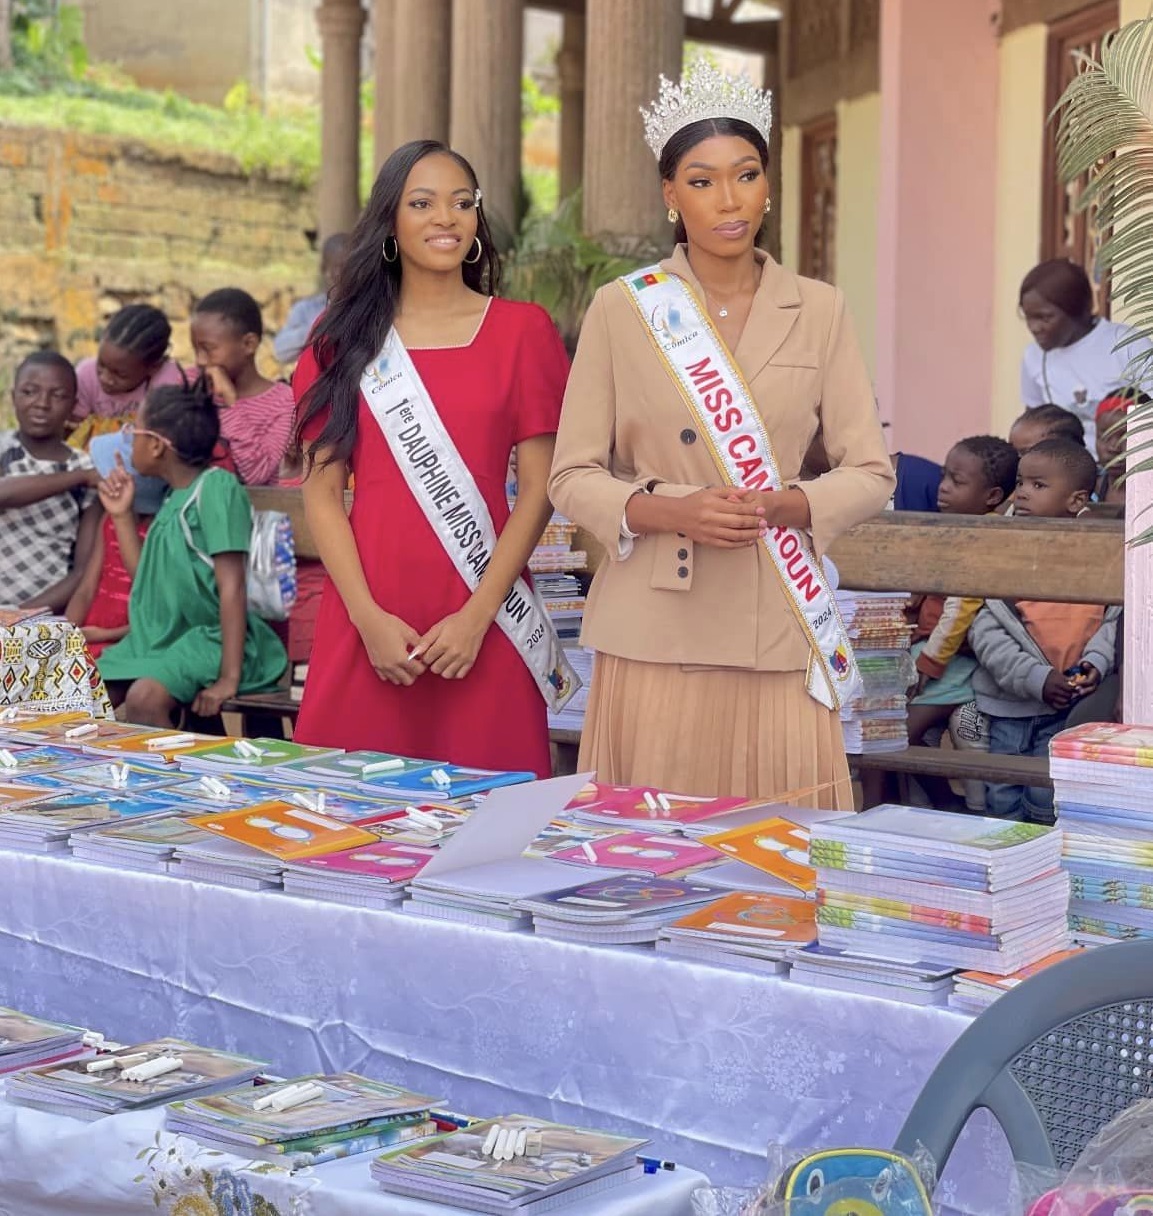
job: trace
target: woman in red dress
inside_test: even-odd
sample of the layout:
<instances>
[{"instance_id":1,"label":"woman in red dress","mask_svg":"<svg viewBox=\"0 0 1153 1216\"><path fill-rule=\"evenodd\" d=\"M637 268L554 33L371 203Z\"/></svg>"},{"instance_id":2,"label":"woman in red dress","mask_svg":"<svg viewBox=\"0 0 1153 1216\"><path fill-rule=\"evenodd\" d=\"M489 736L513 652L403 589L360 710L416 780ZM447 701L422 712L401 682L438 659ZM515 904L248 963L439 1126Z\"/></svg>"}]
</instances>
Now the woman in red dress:
<instances>
[{"instance_id":1,"label":"woman in red dress","mask_svg":"<svg viewBox=\"0 0 1153 1216\"><path fill-rule=\"evenodd\" d=\"M328 573L296 736L301 743L380 750L478 767L529 770L546 777L550 769L545 702L527 665L494 620L552 515L546 488L569 361L553 323L540 307L495 298L499 267L471 166L442 144L420 140L399 148L384 164L351 242L348 261L293 379L308 470L303 489L308 523ZM493 520L499 538L480 583L471 594L410 488L359 386L394 327ZM506 500L506 473L515 449L519 492L511 515ZM343 496L351 474L356 489L352 513L346 517Z\"/></svg>"}]
</instances>

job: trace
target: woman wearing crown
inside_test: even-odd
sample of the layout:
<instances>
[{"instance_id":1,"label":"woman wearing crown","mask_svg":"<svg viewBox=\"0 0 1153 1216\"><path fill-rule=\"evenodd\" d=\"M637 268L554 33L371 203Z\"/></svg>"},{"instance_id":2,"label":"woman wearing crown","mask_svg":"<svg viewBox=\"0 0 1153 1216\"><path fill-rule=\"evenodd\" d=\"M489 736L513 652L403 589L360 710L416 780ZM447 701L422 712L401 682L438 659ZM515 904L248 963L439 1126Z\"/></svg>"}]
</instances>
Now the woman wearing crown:
<instances>
[{"instance_id":1,"label":"woman wearing crown","mask_svg":"<svg viewBox=\"0 0 1153 1216\"><path fill-rule=\"evenodd\" d=\"M839 289L791 274L755 246L770 204L767 175L771 97L700 62L677 88L662 78L659 100L643 117L677 243L670 258L600 289L587 312L565 399L549 491L559 510L594 533L609 552L590 589L582 640L598 652L580 759L604 781L698 794L780 797L819 806L851 808L852 802L838 713L858 681L855 661L820 559L833 538L884 508L894 481L868 375ZM797 483L804 455L819 428L833 468L815 481Z\"/></svg>"}]
</instances>

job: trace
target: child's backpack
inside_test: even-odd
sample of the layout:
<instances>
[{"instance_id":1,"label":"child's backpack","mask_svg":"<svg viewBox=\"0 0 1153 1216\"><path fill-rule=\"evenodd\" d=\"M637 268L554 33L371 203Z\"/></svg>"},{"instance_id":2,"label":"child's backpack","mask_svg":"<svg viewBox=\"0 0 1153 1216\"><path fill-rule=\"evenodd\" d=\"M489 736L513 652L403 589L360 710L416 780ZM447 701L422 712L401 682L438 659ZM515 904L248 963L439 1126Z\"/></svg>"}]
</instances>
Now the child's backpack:
<instances>
[{"instance_id":1,"label":"child's backpack","mask_svg":"<svg viewBox=\"0 0 1153 1216\"><path fill-rule=\"evenodd\" d=\"M247 564L247 595L249 608L265 620L286 621L297 601L297 584L293 533L290 517L283 512L252 510L252 531ZM198 501L204 478L214 470L210 469L197 480L192 493L180 509L179 520L187 545L209 568L214 568L213 559L196 547L186 513L190 506Z\"/></svg>"}]
</instances>

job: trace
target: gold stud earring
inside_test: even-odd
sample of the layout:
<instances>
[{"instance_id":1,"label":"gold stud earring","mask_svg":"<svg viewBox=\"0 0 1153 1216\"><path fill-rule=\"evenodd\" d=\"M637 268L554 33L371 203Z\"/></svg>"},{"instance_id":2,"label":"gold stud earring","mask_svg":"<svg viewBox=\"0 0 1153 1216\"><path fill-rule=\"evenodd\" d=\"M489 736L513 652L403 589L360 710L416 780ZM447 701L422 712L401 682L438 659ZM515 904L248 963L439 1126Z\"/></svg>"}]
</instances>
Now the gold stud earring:
<instances>
[{"instance_id":1,"label":"gold stud earring","mask_svg":"<svg viewBox=\"0 0 1153 1216\"><path fill-rule=\"evenodd\" d=\"M669 207L667 214L668 222L675 225L679 219L679 213L676 208Z\"/></svg>"},{"instance_id":2,"label":"gold stud earring","mask_svg":"<svg viewBox=\"0 0 1153 1216\"><path fill-rule=\"evenodd\" d=\"M764 208L764 212L767 216L771 212L772 208L772 201L771 197L766 199L766 202Z\"/></svg>"}]
</instances>

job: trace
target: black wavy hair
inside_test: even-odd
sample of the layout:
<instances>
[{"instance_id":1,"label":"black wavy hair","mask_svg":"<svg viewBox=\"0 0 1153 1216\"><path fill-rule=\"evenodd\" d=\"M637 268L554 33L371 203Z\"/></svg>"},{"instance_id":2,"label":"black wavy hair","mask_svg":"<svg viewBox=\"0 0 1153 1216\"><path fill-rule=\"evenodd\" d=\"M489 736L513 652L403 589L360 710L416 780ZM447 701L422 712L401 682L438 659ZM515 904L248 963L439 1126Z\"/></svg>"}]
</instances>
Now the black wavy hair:
<instances>
[{"instance_id":1,"label":"black wavy hair","mask_svg":"<svg viewBox=\"0 0 1153 1216\"><path fill-rule=\"evenodd\" d=\"M1041 262L1026 274L1021 284L1019 295L1019 303L1027 292L1033 291L1074 320L1091 320L1093 313L1092 286L1085 270L1079 265L1066 258L1057 258Z\"/></svg>"},{"instance_id":2,"label":"black wavy hair","mask_svg":"<svg viewBox=\"0 0 1153 1216\"><path fill-rule=\"evenodd\" d=\"M760 159L762 170L767 173L769 164L769 150L765 139L757 129L743 120L725 117L699 120L689 124L673 134L663 148L659 160L659 174L662 181L673 181L681 161L695 146L708 139L718 136L737 136L752 144ZM674 238L677 243L686 243L687 235L682 219L677 219L674 231Z\"/></svg>"},{"instance_id":3,"label":"black wavy hair","mask_svg":"<svg viewBox=\"0 0 1153 1216\"><path fill-rule=\"evenodd\" d=\"M954 446L981 460L984 475L989 488L1000 488L1005 498L1013 493L1016 485L1019 458L1016 449L1005 440L995 436L983 435L963 439Z\"/></svg>"},{"instance_id":4,"label":"black wavy hair","mask_svg":"<svg viewBox=\"0 0 1153 1216\"><path fill-rule=\"evenodd\" d=\"M158 366L166 357L171 339L171 326L164 313L150 304L132 304L119 309L109 320L101 339L139 358L144 365L150 368Z\"/></svg>"},{"instance_id":5,"label":"black wavy hair","mask_svg":"<svg viewBox=\"0 0 1153 1216\"><path fill-rule=\"evenodd\" d=\"M348 460L356 441L360 380L365 368L380 351L392 326L400 296L401 258L388 262L382 257L383 242L395 236L397 214L410 171L422 160L431 155L448 155L460 166L474 189L478 186L475 171L465 158L440 141L416 140L398 147L382 165L365 209L353 231L344 267L326 310L314 331L312 345L321 373L298 403L296 442L302 446L301 431L314 418L325 416L324 427L305 452L310 466L322 450L327 452L325 463ZM468 287L485 295L495 294L500 282L500 262L482 206L477 205L477 231L481 252L479 259L462 264L463 280Z\"/></svg>"},{"instance_id":6,"label":"black wavy hair","mask_svg":"<svg viewBox=\"0 0 1153 1216\"><path fill-rule=\"evenodd\" d=\"M1091 494L1097 485L1098 471L1096 461L1084 446L1063 438L1050 438L1042 441L1027 452L1022 458L1044 457L1057 464L1066 476L1071 491L1084 491Z\"/></svg>"},{"instance_id":7,"label":"black wavy hair","mask_svg":"<svg viewBox=\"0 0 1153 1216\"><path fill-rule=\"evenodd\" d=\"M14 385L24 370L30 367L51 367L65 372L70 380L73 392L77 391L77 378L74 366L66 357L58 352L49 350L33 351L21 361L16 370L13 381Z\"/></svg>"},{"instance_id":8,"label":"black wavy hair","mask_svg":"<svg viewBox=\"0 0 1153 1216\"><path fill-rule=\"evenodd\" d=\"M204 376L180 385L167 385L156 388L148 393L143 410L142 426L168 439L177 457L184 463L194 468L205 468L210 464L220 435L219 409L215 402L211 385Z\"/></svg>"},{"instance_id":9,"label":"black wavy hair","mask_svg":"<svg viewBox=\"0 0 1153 1216\"><path fill-rule=\"evenodd\" d=\"M259 338L263 338L263 319L259 304L248 292L238 288L223 288L211 292L196 304L193 314L207 314L218 315L231 324L235 332L240 336L252 333Z\"/></svg>"}]
</instances>

